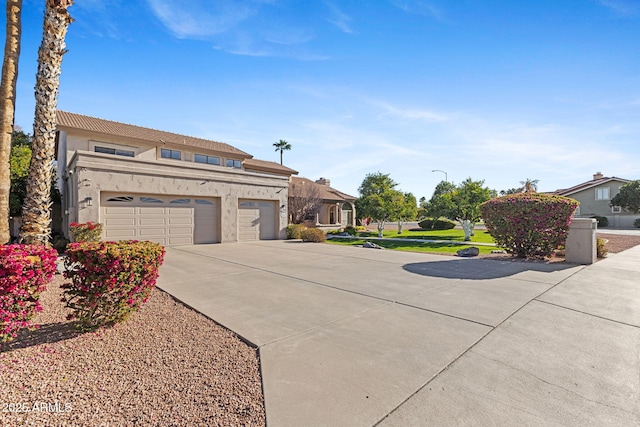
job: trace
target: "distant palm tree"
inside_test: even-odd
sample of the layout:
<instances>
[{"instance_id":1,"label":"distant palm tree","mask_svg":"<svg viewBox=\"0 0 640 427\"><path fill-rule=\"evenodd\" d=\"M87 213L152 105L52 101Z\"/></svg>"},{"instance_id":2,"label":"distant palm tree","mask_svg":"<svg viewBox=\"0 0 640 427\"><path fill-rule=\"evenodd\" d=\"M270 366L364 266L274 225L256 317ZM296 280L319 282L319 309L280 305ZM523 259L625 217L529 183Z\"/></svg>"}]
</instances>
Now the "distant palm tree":
<instances>
[{"instance_id":1,"label":"distant palm tree","mask_svg":"<svg viewBox=\"0 0 640 427\"><path fill-rule=\"evenodd\" d=\"M287 150L291 150L291 144L284 140L280 139L279 141L274 143L273 146L276 147L275 150L280 152L280 160L281 166L283 163L283 151Z\"/></svg>"},{"instance_id":2,"label":"distant palm tree","mask_svg":"<svg viewBox=\"0 0 640 427\"><path fill-rule=\"evenodd\" d=\"M68 26L72 21L67 9L73 4L73 0L46 0L43 28L43 36L38 55L38 69L36 77L35 96L36 100L31 163L27 179L27 191L22 211L23 223L20 233L20 242L28 244L48 244L51 231L51 183L55 150L56 113L62 58L66 50L65 39Z\"/></svg>"},{"instance_id":3,"label":"distant palm tree","mask_svg":"<svg viewBox=\"0 0 640 427\"><path fill-rule=\"evenodd\" d=\"M536 192L538 187L537 186L539 180L533 180L528 178L524 181L519 181L522 186L522 191L525 192Z\"/></svg>"},{"instance_id":4,"label":"distant palm tree","mask_svg":"<svg viewBox=\"0 0 640 427\"><path fill-rule=\"evenodd\" d=\"M0 111L2 115L0 126L0 244L8 243L10 239L9 222L9 204L11 183L10 172L10 164L11 142L14 128L16 82L18 74L18 62L20 53L21 21L22 0L6 0L6 34L0 91Z\"/></svg>"}]
</instances>

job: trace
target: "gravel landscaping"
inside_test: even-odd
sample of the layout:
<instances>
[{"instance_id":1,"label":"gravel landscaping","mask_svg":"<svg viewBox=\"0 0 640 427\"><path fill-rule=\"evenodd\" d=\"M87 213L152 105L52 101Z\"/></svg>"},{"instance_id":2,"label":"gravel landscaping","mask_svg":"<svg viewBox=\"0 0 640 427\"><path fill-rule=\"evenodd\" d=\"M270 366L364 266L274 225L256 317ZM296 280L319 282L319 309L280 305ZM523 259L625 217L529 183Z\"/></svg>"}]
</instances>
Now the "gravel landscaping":
<instances>
[{"instance_id":1,"label":"gravel landscaping","mask_svg":"<svg viewBox=\"0 0 640 427\"><path fill-rule=\"evenodd\" d=\"M66 318L67 312L61 300L62 292L60 286L64 279L57 274L40 299L44 309L35 320L42 327L35 331L24 331L11 343L3 345L0 355L0 418L2 425L73 426L132 426L136 425L181 426L258 426L265 425L265 415L257 350L249 346L234 334L196 312L173 300L169 295L157 289L146 304L125 323L91 333L79 333Z\"/></svg>"}]
</instances>

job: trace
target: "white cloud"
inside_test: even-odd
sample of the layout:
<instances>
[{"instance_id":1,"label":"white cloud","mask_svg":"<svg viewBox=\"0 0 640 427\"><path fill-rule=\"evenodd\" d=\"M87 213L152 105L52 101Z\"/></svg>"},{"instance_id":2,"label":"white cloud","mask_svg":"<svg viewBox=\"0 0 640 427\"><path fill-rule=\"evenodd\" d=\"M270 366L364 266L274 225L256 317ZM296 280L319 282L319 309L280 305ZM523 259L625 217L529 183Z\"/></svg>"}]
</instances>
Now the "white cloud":
<instances>
[{"instance_id":1,"label":"white cloud","mask_svg":"<svg viewBox=\"0 0 640 427\"><path fill-rule=\"evenodd\" d=\"M353 34L354 32L350 25L351 17L346 14L335 4L331 2L325 1L325 3L332 13L333 16L326 20L338 28L345 33L349 34Z\"/></svg>"},{"instance_id":2,"label":"white cloud","mask_svg":"<svg viewBox=\"0 0 640 427\"><path fill-rule=\"evenodd\" d=\"M387 116L392 116L404 120L419 120L427 122L441 122L447 120L447 116L443 114L424 109L410 109L397 107L388 103L377 101L372 101L372 105L380 108L384 111L378 117Z\"/></svg>"},{"instance_id":3,"label":"white cloud","mask_svg":"<svg viewBox=\"0 0 640 427\"><path fill-rule=\"evenodd\" d=\"M391 4L407 13L421 15L430 17L434 18L438 20L444 20L444 12L438 7L431 2L424 1L420 0L390 0Z\"/></svg>"},{"instance_id":4,"label":"white cloud","mask_svg":"<svg viewBox=\"0 0 640 427\"><path fill-rule=\"evenodd\" d=\"M262 2L242 1L221 1L191 0L177 5L175 1L163 0L146 0L155 15L172 34L179 38L204 38L227 31L254 15Z\"/></svg>"},{"instance_id":5,"label":"white cloud","mask_svg":"<svg viewBox=\"0 0 640 427\"><path fill-rule=\"evenodd\" d=\"M622 15L626 16L630 16L637 15L640 10L640 5L638 1L630 0L596 0L597 3L605 7L610 9L616 13Z\"/></svg>"},{"instance_id":6,"label":"white cloud","mask_svg":"<svg viewBox=\"0 0 640 427\"><path fill-rule=\"evenodd\" d=\"M329 56L309 51L305 46L316 38L316 30L312 22L301 22L292 16L286 8L274 1L262 0L191 0L181 3L178 8L172 0L147 0L151 11L163 25L173 36L183 39L193 39L210 41L214 44L214 48L234 55L270 57L284 57L307 61L327 60ZM341 15L341 19L346 19L346 15Z\"/></svg>"}]
</instances>

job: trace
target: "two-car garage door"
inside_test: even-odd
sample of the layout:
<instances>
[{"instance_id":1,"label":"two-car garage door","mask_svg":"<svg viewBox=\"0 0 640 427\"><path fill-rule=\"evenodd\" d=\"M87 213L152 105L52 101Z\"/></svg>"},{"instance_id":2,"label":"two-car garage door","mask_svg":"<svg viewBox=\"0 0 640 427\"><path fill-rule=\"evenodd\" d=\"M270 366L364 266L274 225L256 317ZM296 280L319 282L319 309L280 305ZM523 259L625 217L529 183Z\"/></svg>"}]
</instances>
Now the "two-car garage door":
<instances>
[{"instance_id":1,"label":"two-car garage door","mask_svg":"<svg viewBox=\"0 0 640 427\"><path fill-rule=\"evenodd\" d=\"M150 195L137 195L103 194L101 198L102 218L106 240L149 240L165 245L189 244L198 243L214 243L219 242L219 226L218 201L213 198L192 198Z\"/></svg>"}]
</instances>

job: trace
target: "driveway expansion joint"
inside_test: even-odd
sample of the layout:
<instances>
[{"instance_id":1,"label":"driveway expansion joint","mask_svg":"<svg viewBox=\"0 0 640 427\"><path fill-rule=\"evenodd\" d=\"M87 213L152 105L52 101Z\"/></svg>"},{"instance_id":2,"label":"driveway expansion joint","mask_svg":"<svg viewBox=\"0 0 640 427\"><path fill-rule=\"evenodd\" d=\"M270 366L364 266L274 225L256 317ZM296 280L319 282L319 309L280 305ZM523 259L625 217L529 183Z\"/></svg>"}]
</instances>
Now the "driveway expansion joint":
<instances>
[{"instance_id":1,"label":"driveway expansion joint","mask_svg":"<svg viewBox=\"0 0 640 427\"><path fill-rule=\"evenodd\" d=\"M573 308L547 301L538 299L540 297L536 297L535 301L571 311L592 317L623 325L628 326L635 328L640 329L640 325L636 325L602 316Z\"/></svg>"}]
</instances>

